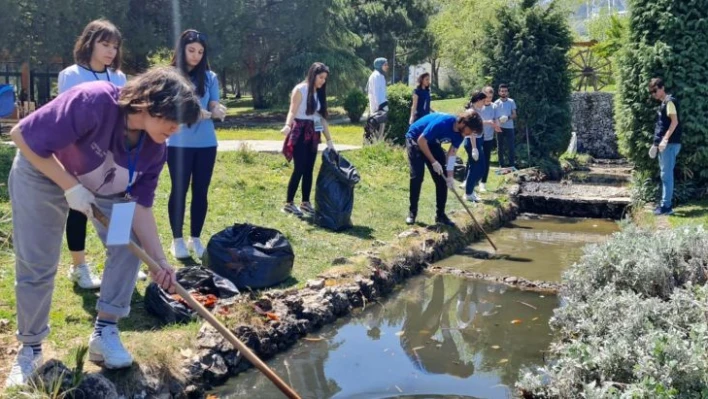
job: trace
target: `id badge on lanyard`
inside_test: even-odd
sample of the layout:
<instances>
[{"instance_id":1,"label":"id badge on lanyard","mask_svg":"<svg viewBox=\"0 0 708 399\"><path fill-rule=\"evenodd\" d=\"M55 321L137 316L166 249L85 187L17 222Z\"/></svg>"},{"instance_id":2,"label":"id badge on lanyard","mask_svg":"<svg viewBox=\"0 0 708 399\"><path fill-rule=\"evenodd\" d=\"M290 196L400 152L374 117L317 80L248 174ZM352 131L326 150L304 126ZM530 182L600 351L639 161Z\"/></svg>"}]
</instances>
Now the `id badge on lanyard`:
<instances>
[{"instance_id":1,"label":"id badge on lanyard","mask_svg":"<svg viewBox=\"0 0 708 399\"><path fill-rule=\"evenodd\" d=\"M317 116L316 116L314 120L314 128L316 132L321 132L324 130L323 126L321 122L321 118Z\"/></svg>"},{"instance_id":2,"label":"id badge on lanyard","mask_svg":"<svg viewBox=\"0 0 708 399\"><path fill-rule=\"evenodd\" d=\"M133 198L131 194L134 184L133 180L137 165L138 157L144 141L145 132L141 132L137 145L134 150L133 156L126 143L126 149L128 160L128 183L125 192L125 197L126 201L132 201Z\"/></svg>"}]
</instances>

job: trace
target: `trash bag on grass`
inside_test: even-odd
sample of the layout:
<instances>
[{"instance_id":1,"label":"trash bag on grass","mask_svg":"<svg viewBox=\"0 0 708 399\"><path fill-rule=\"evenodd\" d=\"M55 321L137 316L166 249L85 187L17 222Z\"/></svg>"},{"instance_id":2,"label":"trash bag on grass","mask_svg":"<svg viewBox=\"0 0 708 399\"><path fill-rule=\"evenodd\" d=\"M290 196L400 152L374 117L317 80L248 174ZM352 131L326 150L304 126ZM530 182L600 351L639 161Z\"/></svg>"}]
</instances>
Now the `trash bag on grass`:
<instances>
[{"instance_id":1,"label":"trash bag on grass","mask_svg":"<svg viewBox=\"0 0 708 399\"><path fill-rule=\"evenodd\" d=\"M212 309L218 299L229 298L240 293L235 285L230 281L201 266L191 266L180 269L176 272L177 281L192 294L192 297L198 301L208 309ZM156 283L152 282L147 287L144 301L147 311L165 323L186 323L197 317L197 313L189 307L185 300L177 294L170 294L159 287Z\"/></svg>"},{"instance_id":2,"label":"trash bag on grass","mask_svg":"<svg viewBox=\"0 0 708 399\"><path fill-rule=\"evenodd\" d=\"M235 224L210 237L203 259L203 264L215 273L228 279L240 289L260 289L274 286L284 281L290 276L294 262L294 252L292 246L284 235L277 230L246 224Z\"/></svg>"},{"instance_id":3,"label":"trash bag on grass","mask_svg":"<svg viewBox=\"0 0 708 399\"><path fill-rule=\"evenodd\" d=\"M330 230L339 231L352 227L351 216L354 203L354 187L360 180L360 176L356 168L339 153L326 149L322 155L322 164L316 182L315 207L316 212L315 216L317 224Z\"/></svg>"}]
</instances>

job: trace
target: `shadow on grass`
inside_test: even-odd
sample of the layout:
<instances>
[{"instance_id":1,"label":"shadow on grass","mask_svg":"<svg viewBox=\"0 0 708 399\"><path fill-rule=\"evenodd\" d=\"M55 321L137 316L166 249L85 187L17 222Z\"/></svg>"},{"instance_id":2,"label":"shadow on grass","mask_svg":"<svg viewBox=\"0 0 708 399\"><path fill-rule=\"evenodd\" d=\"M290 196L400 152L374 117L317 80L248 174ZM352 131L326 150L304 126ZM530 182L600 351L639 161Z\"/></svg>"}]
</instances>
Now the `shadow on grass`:
<instances>
[{"instance_id":1,"label":"shadow on grass","mask_svg":"<svg viewBox=\"0 0 708 399\"><path fill-rule=\"evenodd\" d=\"M673 217L692 219L704 218L708 218L708 204L700 204L704 207L687 210L678 210L674 213Z\"/></svg>"},{"instance_id":2,"label":"shadow on grass","mask_svg":"<svg viewBox=\"0 0 708 399\"><path fill-rule=\"evenodd\" d=\"M344 234L366 240L372 240L376 238L373 235L374 230L368 226L356 225L352 227L339 231L333 231L325 228L319 225L313 217L302 217L301 220L318 229L334 234Z\"/></svg>"},{"instance_id":3,"label":"shadow on grass","mask_svg":"<svg viewBox=\"0 0 708 399\"><path fill-rule=\"evenodd\" d=\"M134 289L131 301L131 309L130 314L126 317L121 319L119 325L121 331L134 331L138 332L151 331L161 327L160 321L155 317L147 313L145 306L145 298L141 292L145 290ZM97 315L96 305L99 298L99 291L81 289L77 285L73 285L73 292L82 299L82 305L86 313L90 316L90 320L76 319L65 321L75 323L81 323L86 322L93 323Z\"/></svg>"}]
</instances>

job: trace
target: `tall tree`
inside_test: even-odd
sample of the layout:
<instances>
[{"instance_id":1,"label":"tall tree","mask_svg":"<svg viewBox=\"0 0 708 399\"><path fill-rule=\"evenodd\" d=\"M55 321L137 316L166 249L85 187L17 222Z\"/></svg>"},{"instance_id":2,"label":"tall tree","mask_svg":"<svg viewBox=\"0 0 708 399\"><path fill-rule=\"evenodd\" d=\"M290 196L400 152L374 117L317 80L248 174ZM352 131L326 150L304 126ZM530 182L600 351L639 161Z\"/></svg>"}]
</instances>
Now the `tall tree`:
<instances>
[{"instance_id":1,"label":"tall tree","mask_svg":"<svg viewBox=\"0 0 708 399\"><path fill-rule=\"evenodd\" d=\"M637 169L652 173L657 173L657 162L646 155L652 142L657 103L651 99L647 87L651 78L659 76L664 79L668 92L677 97L681 103L679 118L683 130L681 152L677 160L678 174L681 180L693 179L694 184L703 187L708 180L708 115L706 117L708 89L705 79L708 74L708 52L704 51L708 43L708 18L705 12L708 8L708 0L690 0L678 2L669 0L631 0L630 7L629 36L625 48L620 51L618 86L618 93L615 103L615 116L621 151L636 164Z\"/></svg>"},{"instance_id":2,"label":"tall tree","mask_svg":"<svg viewBox=\"0 0 708 399\"><path fill-rule=\"evenodd\" d=\"M495 87L502 83L508 84L513 98L517 101L519 118L516 124L519 138L528 128L531 154L535 162L556 156L566 147L570 138L571 122L570 102L571 78L568 68L568 52L572 44L571 35L565 15L556 8L553 2L547 5L539 5L536 0L523 0L519 6L499 8L497 18L498 22L490 22L485 27L485 33L481 44L482 50L482 71L484 76L488 76ZM517 147L523 155L525 144Z\"/></svg>"}]
</instances>

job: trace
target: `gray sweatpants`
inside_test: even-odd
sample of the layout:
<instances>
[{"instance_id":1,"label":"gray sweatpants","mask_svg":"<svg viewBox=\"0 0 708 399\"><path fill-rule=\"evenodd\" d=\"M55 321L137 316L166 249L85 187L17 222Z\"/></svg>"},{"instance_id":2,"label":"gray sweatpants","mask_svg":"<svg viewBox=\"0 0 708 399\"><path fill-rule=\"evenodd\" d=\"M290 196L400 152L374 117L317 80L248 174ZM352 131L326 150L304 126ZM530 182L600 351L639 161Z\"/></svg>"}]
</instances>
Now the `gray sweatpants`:
<instances>
[{"instance_id":1,"label":"gray sweatpants","mask_svg":"<svg viewBox=\"0 0 708 399\"><path fill-rule=\"evenodd\" d=\"M17 339L24 343L39 343L50 333L48 322L55 277L61 252L65 224L69 208L62 189L39 171L18 151L9 176L9 189L12 208L13 240L16 262ZM131 297L136 283L140 260L125 246L107 247L107 258L103 274L97 310L121 317L128 316L130 309ZM121 202L122 198L97 198L96 204L109 218L114 203ZM105 245L106 229L94 220L94 226Z\"/></svg>"}]
</instances>

